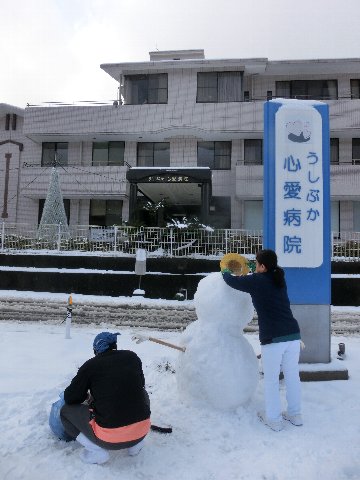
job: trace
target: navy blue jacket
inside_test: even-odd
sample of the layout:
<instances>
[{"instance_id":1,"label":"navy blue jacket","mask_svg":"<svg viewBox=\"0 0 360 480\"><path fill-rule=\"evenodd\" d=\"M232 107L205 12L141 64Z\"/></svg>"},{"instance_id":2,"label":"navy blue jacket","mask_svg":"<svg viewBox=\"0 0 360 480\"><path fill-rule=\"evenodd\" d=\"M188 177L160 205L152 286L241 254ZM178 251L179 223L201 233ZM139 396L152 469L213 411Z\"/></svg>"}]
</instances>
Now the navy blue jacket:
<instances>
[{"instance_id":1,"label":"navy blue jacket","mask_svg":"<svg viewBox=\"0 0 360 480\"><path fill-rule=\"evenodd\" d=\"M289 340L300 339L300 329L297 321L293 316L291 309L286 286L282 287L276 286L273 280L273 274L269 272L261 273L256 273L245 276L234 276L227 272L223 272L224 281L231 287L238 290L249 293L252 298L253 304L258 316L259 332L259 337L261 344L275 343Z\"/></svg>"}]
</instances>

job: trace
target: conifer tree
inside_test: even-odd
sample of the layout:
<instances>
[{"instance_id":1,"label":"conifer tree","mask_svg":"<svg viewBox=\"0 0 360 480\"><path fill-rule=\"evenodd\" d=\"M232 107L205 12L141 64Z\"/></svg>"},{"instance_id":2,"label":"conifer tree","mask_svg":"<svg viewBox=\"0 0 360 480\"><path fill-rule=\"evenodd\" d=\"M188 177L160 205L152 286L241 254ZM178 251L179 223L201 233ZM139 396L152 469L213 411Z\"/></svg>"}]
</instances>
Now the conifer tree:
<instances>
[{"instance_id":1,"label":"conifer tree","mask_svg":"<svg viewBox=\"0 0 360 480\"><path fill-rule=\"evenodd\" d=\"M62 238L69 238L70 234L65 211L62 193L61 191L59 177L57 168L53 167L52 169L49 186L38 230L38 239L45 239L54 243L59 236L59 229Z\"/></svg>"}]
</instances>

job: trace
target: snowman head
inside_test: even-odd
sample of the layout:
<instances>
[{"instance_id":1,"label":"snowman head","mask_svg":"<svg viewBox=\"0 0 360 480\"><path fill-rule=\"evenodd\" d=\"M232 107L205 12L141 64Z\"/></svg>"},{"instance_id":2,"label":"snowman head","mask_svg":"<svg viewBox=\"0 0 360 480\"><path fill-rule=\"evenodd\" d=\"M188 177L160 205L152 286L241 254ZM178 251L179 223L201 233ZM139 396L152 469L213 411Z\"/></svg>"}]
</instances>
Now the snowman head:
<instances>
[{"instance_id":1,"label":"snowman head","mask_svg":"<svg viewBox=\"0 0 360 480\"><path fill-rule=\"evenodd\" d=\"M249 294L234 289L228 286L222 278L222 274L219 272L210 274L199 282L194 298L196 313L199 321L205 324L213 324L225 329L231 328L242 329L253 319L254 310L251 298Z\"/></svg>"}]
</instances>

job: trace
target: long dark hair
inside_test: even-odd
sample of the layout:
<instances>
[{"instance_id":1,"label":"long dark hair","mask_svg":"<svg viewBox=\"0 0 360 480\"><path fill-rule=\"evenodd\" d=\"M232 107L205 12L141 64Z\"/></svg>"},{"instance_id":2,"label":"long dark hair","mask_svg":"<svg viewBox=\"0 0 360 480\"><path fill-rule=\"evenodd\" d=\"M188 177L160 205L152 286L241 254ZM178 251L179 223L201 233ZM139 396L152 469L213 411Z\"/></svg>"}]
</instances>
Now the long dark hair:
<instances>
[{"instance_id":1,"label":"long dark hair","mask_svg":"<svg viewBox=\"0 0 360 480\"><path fill-rule=\"evenodd\" d=\"M258 263L263 265L266 267L267 271L272 273L274 282L276 286L281 287L285 287L285 277L284 270L279 266L278 266L276 253L272 250L268 249L264 249L257 252L256 259Z\"/></svg>"}]
</instances>

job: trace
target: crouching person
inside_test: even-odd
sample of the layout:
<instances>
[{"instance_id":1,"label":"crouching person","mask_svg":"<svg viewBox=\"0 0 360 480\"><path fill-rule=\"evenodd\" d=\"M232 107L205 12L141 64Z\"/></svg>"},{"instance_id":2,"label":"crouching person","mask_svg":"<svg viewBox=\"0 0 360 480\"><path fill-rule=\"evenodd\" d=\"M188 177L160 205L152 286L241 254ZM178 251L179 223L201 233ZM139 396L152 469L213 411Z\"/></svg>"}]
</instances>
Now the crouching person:
<instances>
[{"instance_id":1,"label":"crouching person","mask_svg":"<svg viewBox=\"0 0 360 480\"><path fill-rule=\"evenodd\" d=\"M61 421L67 434L78 441L84 448L80 454L82 460L86 463L105 463L109 458L108 450L128 449L128 455L136 455L142 448L144 439L150 429L150 404L148 395L145 389L145 382L141 360L134 352L127 350L117 350L117 333L103 332L96 336L93 343L94 357L85 362L64 392L65 405L61 409L60 415Z\"/></svg>"}]
</instances>

